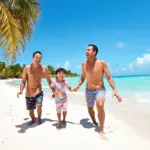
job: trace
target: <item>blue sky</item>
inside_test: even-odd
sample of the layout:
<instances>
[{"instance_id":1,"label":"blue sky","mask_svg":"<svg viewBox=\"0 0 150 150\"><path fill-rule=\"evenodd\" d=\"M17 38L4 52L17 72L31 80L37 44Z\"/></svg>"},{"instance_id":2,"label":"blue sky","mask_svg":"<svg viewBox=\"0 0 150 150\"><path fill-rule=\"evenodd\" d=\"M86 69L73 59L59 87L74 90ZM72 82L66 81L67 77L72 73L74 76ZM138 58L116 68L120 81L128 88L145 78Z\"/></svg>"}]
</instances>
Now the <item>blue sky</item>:
<instances>
[{"instance_id":1,"label":"blue sky","mask_svg":"<svg viewBox=\"0 0 150 150\"><path fill-rule=\"evenodd\" d=\"M104 1L94 0L78 0L74 1L68 0L57 0L53 1L47 0L39 0L41 7L41 14L38 22L34 30L33 35L31 41L28 41L27 46L24 53L17 57L17 63L28 64L32 62L32 53L37 50L39 50L43 53L43 57L42 64L46 65L50 64L56 68L60 66L70 70L77 73L81 73L81 64L86 58L85 54L85 50L88 44L92 43L98 45L99 51L97 58L107 61L112 75L117 75L140 74L150 74L150 3L148 0L140 0L136 1L130 0L108 0Z\"/></svg>"}]
</instances>

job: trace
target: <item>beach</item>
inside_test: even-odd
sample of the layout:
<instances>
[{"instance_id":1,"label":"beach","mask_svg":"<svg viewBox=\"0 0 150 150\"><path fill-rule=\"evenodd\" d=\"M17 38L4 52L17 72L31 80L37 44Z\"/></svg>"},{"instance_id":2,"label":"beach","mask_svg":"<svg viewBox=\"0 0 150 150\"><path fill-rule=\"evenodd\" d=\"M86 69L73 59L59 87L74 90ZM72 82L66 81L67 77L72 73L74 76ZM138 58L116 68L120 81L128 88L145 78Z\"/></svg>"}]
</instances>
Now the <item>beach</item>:
<instances>
[{"instance_id":1,"label":"beach","mask_svg":"<svg viewBox=\"0 0 150 150\"><path fill-rule=\"evenodd\" d=\"M88 114L83 93L68 93L69 104L68 105L67 126L60 130L56 130L57 120L54 98L53 100L51 97L50 89L44 90L45 98L44 96L43 107L42 122L41 126L36 123L31 126L27 126L30 120L27 109L26 108L24 96L25 91L18 99L16 96L16 94L19 90L17 85L13 86L7 83L9 80L0 80L0 95L1 99L0 104L0 116L1 120L0 129L0 150L27 150L34 149L38 150L53 149L60 150L64 149L67 150L84 149L88 150L93 149L100 150L98 149L108 150L117 149L115 150L124 149L149 150L150 148L149 141L150 143L149 132L149 121L147 117L144 117L145 121L142 120L143 116L139 116L140 112L132 111L132 107L128 104L128 100L119 104L116 99L110 99L110 94L108 94L107 99L105 106L106 112L106 117L104 131L106 136L109 140L104 140L100 138L98 131L98 127L94 126L91 121ZM139 122L135 128L132 127ZM136 105L133 107L138 108L138 106ZM147 134L144 132L147 131ZM129 114L130 118L128 116Z\"/></svg>"}]
</instances>

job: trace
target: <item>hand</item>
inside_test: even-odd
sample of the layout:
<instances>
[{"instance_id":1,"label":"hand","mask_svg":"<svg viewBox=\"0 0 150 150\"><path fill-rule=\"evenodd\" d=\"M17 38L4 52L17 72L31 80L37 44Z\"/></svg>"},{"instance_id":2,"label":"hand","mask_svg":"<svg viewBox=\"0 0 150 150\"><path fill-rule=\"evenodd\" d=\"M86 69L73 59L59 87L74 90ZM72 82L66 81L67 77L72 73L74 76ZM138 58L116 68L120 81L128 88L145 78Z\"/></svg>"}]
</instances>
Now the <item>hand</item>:
<instances>
[{"instance_id":1,"label":"hand","mask_svg":"<svg viewBox=\"0 0 150 150\"><path fill-rule=\"evenodd\" d=\"M55 98L55 94L53 92L52 97L53 98Z\"/></svg>"},{"instance_id":2,"label":"hand","mask_svg":"<svg viewBox=\"0 0 150 150\"><path fill-rule=\"evenodd\" d=\"M52 98L58 97L58 92L54 92L52 95Z\"/></svg>"},{"instance_id":3,"label":"hand","mask_svg":"<svg viewBox=\"0 0 150 150\"><path fill-rule=\"evenodd\" d=\"M78 90L80 86L75 87L74 89L71 90L76 91Z\"/></svg>"},{"instance_id":4,"label":"hand","mask_svg":"<svg viewBox=\"0 0 150 150\"><path fill-rule=\"evenodd\" d=\"M22 92L21 91L17 93L17 97L19 98L19 95L22 95Z\"/></svg>"},{"instance_id":5,"label":"hand","mask_svg":"<svg viewBox=\"0 0 150 150\"><path fill-rule=\"evenodd\" d=\"M112 95L114 99L114 95L118 100L118 102L122 102L122 100L120 96L115 89L113 92L113 95Z\"/></svg>"},{"instance_id":6,"label":"hand","mask_svg":"<svg viewBox=\"0 0 150 150\"><path fill-rule=\"evenodd\" d=\"M72 92L76 92L78 90L75 88L70 90Z\"/></svg>"}]
</instances>

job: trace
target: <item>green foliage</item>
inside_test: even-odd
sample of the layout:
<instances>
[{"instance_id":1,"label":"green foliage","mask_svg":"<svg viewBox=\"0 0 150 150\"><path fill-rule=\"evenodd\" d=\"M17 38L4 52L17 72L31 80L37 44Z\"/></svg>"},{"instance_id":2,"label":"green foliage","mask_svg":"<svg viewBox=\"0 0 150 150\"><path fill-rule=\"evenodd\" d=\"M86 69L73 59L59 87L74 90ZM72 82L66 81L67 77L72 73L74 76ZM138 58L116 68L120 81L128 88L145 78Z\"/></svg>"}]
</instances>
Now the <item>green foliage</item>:
<instances>
[{"instance_id":1,"label":"green foliage","mask_svg":"<svg viewBox=\"0 0 150 150\"><path fill-rule=\"evenodd\" d=\"M55 70L53 66L48 65L47 67L49 71L49 74L55 74Z\"/></svg>"},{"instance_id":2,"label":"green foliage","mask_svg":"<svg viewBox=\"0 0 150 150\"><path fill-rule=\"evenodd\" d=\"M36 23L39 17L40 13L40 4L36 1L38 0L0 0L0 49L1 47L4 51L4 56L6 60L12 62L10 63L14 63L16 59L16 56L20 54L20 51L25 49L26 43L31 37L34 26Z\"/></svg>"},{"instance_id":3,"label":"green foliage","mask_svg":"<svg viewBox=\"0 0 150 150\"><path fill-rule=\"evenodd\" d=\"M22 76L23 68L26 66L24 65L16 64L8 66L6 66L4 62L0 62L0 79L13 78L21 78ZM47 67L49 71L49 74L52 76L50 77L55 77L55 70L53 66L49 65ZM67 70L66 73L66 77L68 77L79 76L75 73L73 73L69 70Z\"/></svg>"},{"instance_id":4,"label":"green foliage","mask_svg":"<svg viewBox=\"0 0 150 150\"><path fill-rule=\"evenodd\" d=\"M5 67L5 62L0 62L0 72L2 72Z\"/></svg>"}]
</instances>

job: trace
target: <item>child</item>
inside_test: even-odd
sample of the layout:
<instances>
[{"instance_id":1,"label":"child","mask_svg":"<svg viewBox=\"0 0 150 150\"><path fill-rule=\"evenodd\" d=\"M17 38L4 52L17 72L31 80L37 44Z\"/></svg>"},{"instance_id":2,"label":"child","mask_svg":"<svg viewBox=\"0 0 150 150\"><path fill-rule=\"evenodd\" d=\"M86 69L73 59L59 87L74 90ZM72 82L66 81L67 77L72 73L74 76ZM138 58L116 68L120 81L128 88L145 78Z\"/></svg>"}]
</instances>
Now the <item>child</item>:
<instances>
[{"instance_id":1,"label":"child","mask_svg":"<svg viewBox=\"0 0 150 150\"><path fill-rule=\"evenodd\" d=\"M55 98L56 106L57 115L58 119L58 128L61 128L61 111L63 112L63 122L62 122L65 126L66 125L66 121L65 118L66 120L67 110L67 105L68 101L67 96L65 89L66 88L68 88L69 91L74 91L76 90L71 90L71 88L68 82L69 81L64 80L66 70L65 72L65 69L61 68L58 68L55 73L56 74L56 78L53 82L52 85L51 85L54 90L54 95L53 93L52 97Z\"/></svg>"}]
</instances>

